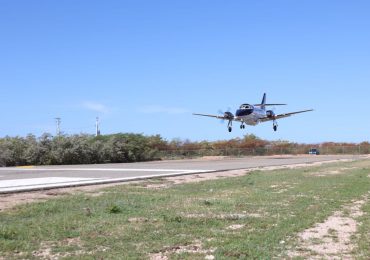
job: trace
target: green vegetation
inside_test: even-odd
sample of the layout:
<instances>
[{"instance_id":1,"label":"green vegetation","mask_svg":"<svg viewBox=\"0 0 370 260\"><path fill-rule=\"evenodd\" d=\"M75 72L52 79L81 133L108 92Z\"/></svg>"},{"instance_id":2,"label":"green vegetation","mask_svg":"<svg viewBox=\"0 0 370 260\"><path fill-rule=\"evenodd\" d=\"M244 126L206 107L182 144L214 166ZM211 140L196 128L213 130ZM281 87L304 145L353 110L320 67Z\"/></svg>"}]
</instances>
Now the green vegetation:
<instances>
[{"instance_id":1,"label":"green vegetation","mask_svg":"<svg viewBox=\"0 0 370 260\"><path fill-rule=\"evenodd\" d=\"M213 255L217 259L266 259L287 257L289 250L297 247L297 234L315 224L323 221L337 211L368 194L370 185L370 160L347 163L337 163L324 166L287 170L265 171L256 171L244 176L189 184L172 185L170 181L161 179L103 189L98 192L69 195L43 202L25 205L0 213L0 255L6 259L32 259L56 256L77 259L146 259L153 254L165 255L172 259L203 259L208 255ZM353 255L367 260L370 256L369 244L370 210L368 201L362 208L364 215L358 218L360 222L358 233L352 239L355 246ZM154 189L147 188L148 184L167 184L167 188ZM334 237L336 233L332 230L328 232Z\"/></svg>"},{"instance_id":2,"label":"green vegetation","mask_svg":"<svg viewBox=\"0 0 370 260\"><path fill-rule=\"evenodd\" d=\"M367 203L362 209L364 213L364 215L363 216L359 218L360 223L358 235L354 238L355 242L358 246L356 247L354 251L354 255L356 259L369 259L370 257L370 203Z\"/></svg>"},{"instance_id":3,"label":"green vegetation","mask_svg":"<svg viewBox=\"0 0 370 260\"><path fill-rule=\"evenodd\" d=\"M236 138L225 141L217 141L211 142L207 141L195 142L177 139L170 141L164 140L160 135L149 136L145 136L141 134L119 133L121 134L106 135L97 137L83 134L77 135L63 135L54 137L49 134L45 134L38 138L32 135L25 137L10 137L0 138L0 166L45 165L84 164L112 163L133 162L155 160L166 158L189 158L203 156L237 156L260 155L287 154L306 154L311 147L317 147L318 145L300 144L284 141L269 141L263 140L253 135L246 135L242 138ZM370 153L370 144L366 142L359 144L337 143L324 143L319 145L319 147L321 154L341 154L345 153L354 154L366 154Z\"/></svg>"},{"instance_id":4,"label":"green vegetation","mask_svg":"<svg viewBox=\"0 0 370 260\"><path fill-rule=\"evenodd\" d=\"M159 159L158 151L165 143L160 136L145 136L141 134L119 134L100 136L97 137L89 135L77 135L67 136L65 135L54 137L49 134L45 134L38 138L30 134L26 138L18 137L13 138L7 137L0 139L0 166L40 165L82 164L113 163L133 162L155 160Z\"/></svg>"}]
</instances>

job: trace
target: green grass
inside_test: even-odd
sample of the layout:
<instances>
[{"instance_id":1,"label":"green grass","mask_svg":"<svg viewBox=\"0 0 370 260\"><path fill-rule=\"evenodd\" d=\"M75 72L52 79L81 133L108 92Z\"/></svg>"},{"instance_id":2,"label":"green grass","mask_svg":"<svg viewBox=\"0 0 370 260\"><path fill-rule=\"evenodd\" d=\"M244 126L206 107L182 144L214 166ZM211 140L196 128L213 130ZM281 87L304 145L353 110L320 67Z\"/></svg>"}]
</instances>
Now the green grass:
<instances>
[{"instance_id":1,"label":"green grass","mask_svg":"<svg viewBox=\"0 0 370 260\"><path fill-rule=\"evenodd\" d=\"M357 247L354 251L354 256L358 259L369 259L370 257L370 203L367 203L362 209L364 213L364 215L359 219L361 224L359 227L359 231L355 238L353 240L357 243Z\"/></svg>"},{"instance_id":2,"label":"green grass","mask_svg":"<svg viewBox=\"0 0 370 260\"><path fill-rule=\"evenodd\" d=\"M288 249L296 245L296 234L318 222L322 222L336 210L368 193L370 186L370 160L347 163L340 163L292 170L256 171L245 176L173 186L165 189L146 189L144 183L118 186L106 189L100 196L95 197L87 193L65 196L47 201L19 206L14 209L0 213L0 258L13 259L36 259L49 250L51 255L73 259L147 259L151 253L165 253L171 259L204 259L207 254L213 255L218 259L233 259L254 258L265 259L285 257ZM370 258L370 206L368 202L363 208L365 213L360 219L362 224L353 240L357 246L353 253L355 257ZM354 167L346 170L341 174L317 175L323 173L345 168ZM198 252L179 252L181 248L193 249ZM231 225L240 225L241 229L232 230Z\"/></svg>"}]
</instances>

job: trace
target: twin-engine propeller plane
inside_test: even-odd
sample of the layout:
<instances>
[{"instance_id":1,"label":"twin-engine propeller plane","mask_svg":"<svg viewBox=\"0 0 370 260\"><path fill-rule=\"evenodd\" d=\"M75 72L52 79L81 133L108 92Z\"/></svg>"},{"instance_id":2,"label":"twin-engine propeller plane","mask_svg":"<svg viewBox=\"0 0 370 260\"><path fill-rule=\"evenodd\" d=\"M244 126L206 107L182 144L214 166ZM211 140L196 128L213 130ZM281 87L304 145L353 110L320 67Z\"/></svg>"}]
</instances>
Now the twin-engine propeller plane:
<instances>
[{"instance_id":1,"label":"twin-engine propeller plane","mask_svg":"<svg viewBox=\"0 0 370 260\"><path fill-rule=\"evenodd\" d=\"M266 101L266 93L265 93L262 100L261 104L249 105L251 104L242 104L236 112L235 115L230 112L226 112L222 115L217 115L203 114L193 113L193 115L211 117L223 120L228 120L228 131L231 132L232 130L232 122L236 121L241 123L240 128L243 129L245 128L245 124L248 125L254 126L262 122L273 121L273 130L277 132L278 123L277 125L277 120L283 118L296 114L313 111L313 109L306 110L288 113L280 114L276 115L273 110L266 110L266 107L271 106L276 106L287 105L285 104L267 104Z\"/></svg>"}]
</instances>

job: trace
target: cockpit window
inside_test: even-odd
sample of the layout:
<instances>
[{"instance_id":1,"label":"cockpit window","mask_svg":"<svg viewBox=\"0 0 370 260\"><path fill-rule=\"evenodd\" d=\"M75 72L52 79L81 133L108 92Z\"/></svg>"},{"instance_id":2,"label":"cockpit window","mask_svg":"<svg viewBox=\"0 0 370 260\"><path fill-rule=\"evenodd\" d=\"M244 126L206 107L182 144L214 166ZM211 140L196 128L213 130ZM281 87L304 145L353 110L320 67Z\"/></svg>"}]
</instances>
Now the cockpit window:
<instances>
[{"instance_id":1,"label":"cockpit window","mask_svg":"<svg viewBox=\"0 0 370 260\"><path fill-rule=\"evenodd\" d=\"M240 107L240 109L252 109L252 106L248 104L242 104Z\"/></svg>"}]
</instances>

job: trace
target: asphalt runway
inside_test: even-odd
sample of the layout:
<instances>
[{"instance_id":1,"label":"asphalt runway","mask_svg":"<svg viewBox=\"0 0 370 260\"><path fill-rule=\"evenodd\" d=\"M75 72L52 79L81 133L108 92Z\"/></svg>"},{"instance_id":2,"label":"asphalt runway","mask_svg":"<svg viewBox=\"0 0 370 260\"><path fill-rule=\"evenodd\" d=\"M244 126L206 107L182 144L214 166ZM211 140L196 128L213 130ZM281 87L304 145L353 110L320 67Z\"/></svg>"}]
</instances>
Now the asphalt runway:
<instances>
[{"instance_id":1,"label":"asphalt runway","mask_svg":"<svg viewBox=\"0 0 370 260\"><path fill-rule=\"evenodd\" d=\"M112 164L88 165L50 166L12 167L0 168L0 193L8 193L35 190L98 184L120 182L159 177L164 177L218 171L223 171L261 167L300 164L328 161L347 159L357 159L361 158L360 156L348 155L322 155L318 156L307 155L303 156L267 156L253 157L231 158L216 158L185 160L176 160L134 163Z\"/></svg>"}]
</instances>

